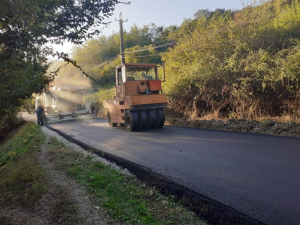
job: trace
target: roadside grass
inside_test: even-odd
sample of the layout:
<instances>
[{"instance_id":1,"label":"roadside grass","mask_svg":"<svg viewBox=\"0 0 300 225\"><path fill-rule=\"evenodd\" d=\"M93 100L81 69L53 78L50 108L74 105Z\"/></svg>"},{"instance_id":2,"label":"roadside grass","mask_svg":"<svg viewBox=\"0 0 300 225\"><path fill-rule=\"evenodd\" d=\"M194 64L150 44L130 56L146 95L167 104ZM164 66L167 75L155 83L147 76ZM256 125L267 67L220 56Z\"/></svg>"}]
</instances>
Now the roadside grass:
<instances>
[{"instance_id":1,"label":"roadside grass","mask_svg":"<svg viewBox=\"0 0 300 225\"><path fill-rule=\"evenodd\" d=\"M173 197L167 197L162 195L156 190L141 183L133 176L125 173L119 170L95 160L91 156L84 157L83 154L70 150L55 138L51 138L48 146L54 157L59 164L59 167L64 170L79 183L86 187L94 200L95 204L101 205L113 218L127 224L194 224L206 224L197 218L195 214L182 207Z\"/></svg>"},{"instance_id":2,"label":"roadside grass","mask_svg":"<svg viewBox=\"0 0 300 225\"><path fill-rule=\"evenodd\" d=\"M101 206L114 218L126 224L205 224L198 219L195 214L187 210L175 201L174 197L167 197L162 195L156 190L141 183L133 176L113 168L93 159L92 157L84 157L83 154L68 149L61 143L52 137L47 145L52 158L58 163L59 168L64 170L87 189L92 197L95 204ZM13 135L7 140L0 145L0 209L9 208L21 207L27 210L33 209L35 204L48 190L51 184L47 178L44 169L38 162L38 155L42 145L45 141L45 137L38 126L31 122L27 122L18 129L13 131ZM58 189L55 197L55 204L51 212L53 222L67 224L77 224L82 222L77 213L77 206L72 200L67 198L64 190ZM13 219L4 217L0 217L0 224L13 224Z\"/></svg>"},{"instance_id":3,"label":"roadside grass","mask_svg":"<svg viewBox=\"0 0 300 225\"><path fill-rule=\"evenodd\" d=\"M34 205L49 189L51 185L46 176L45 171L42 166L38 164L38 155L42 145L45 143L45 137L39 126L38 126L32 122L28 122L18 128L12 131L6 141L0 144L0 210L5 208L12 209L18 207L26 209L25 211L34 211ZM66 191L55 185L55 196L52 196L55 204L51 212L51 220L56 224L77 224L81 219L78 217L76 205L72 200L68 199ZM0 219L0 225L10 225L14 224L13 219L2 216Z\"/></svg>"},{"instance_id":4,"label":"roadside grass","mask_svg":"<svg viewBox=\"0 0 300 225\"><path fill-rule=\"evenodd\" d=\"M32 122L28 122L21 126L17 131L15 129L13 136L0 145L0 198L1 206L6 205L22 205L29 208L34 202L38 200L47 189L47 182L45 178L45 174L43 168L38 164L37 157L39 148L45 142L45 138L39 127Z\"/></svg>"}]
</instances>

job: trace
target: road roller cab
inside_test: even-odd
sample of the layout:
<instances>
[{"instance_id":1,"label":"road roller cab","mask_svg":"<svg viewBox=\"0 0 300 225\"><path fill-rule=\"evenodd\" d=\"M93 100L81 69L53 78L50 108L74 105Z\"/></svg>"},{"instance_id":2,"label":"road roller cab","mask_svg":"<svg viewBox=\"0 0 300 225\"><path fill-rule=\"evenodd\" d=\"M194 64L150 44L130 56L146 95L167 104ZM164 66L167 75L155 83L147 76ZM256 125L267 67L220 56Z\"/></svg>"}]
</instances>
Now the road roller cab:
<instances>
[{"instance_id":1,"label":"road roller cab","mask_svg":"<svg viewBox=\"0 0 300 225\"><path fill-rule=\"evenodd\" d=\"M161 80L158 79L158 65L153 63L148 63L130 64L126 63L116 67L116 93L113 99L103 101L104 108L108 110L108 121L111 126L116 126L123 123L128 131L135 131L153 128L159 128L163 126L165 121L164 111L164 107L166 107L167 102L167 98L165 94L162 94Z\"/></svg>"}]
</instances>

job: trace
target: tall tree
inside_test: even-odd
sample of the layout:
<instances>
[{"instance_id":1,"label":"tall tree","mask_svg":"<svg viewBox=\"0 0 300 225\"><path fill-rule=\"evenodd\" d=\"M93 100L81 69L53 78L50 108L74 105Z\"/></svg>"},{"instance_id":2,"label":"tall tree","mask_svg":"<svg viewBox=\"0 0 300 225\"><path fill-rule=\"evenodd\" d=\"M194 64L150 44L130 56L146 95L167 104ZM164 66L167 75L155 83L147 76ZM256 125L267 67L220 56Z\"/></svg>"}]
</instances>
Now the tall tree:
<instances>
[{"instance_id":1,"label":"tall tree","mask_svg":"<svg viewBox=\"0 0 300 225\"><path fill-rule=\"evenodd\" d=\"M100 33L100 29L99 25L107 25L104 19L112 15L116 5L120 3L128 4L130 3L115 0L25 0L20 1L0 0L0 101L0 115L1 123L4 123L5 119L9 115L20 105L23 100L31 96L32 93L41 93L53 77L55 73L45 75L49 65L46 57L50 55L70 61L66 53L60 52L54 52L52 48L43 46L50 43L62 44L66 40L76 44L81 43L87 38Z\"/></svg>"}]
</instances>

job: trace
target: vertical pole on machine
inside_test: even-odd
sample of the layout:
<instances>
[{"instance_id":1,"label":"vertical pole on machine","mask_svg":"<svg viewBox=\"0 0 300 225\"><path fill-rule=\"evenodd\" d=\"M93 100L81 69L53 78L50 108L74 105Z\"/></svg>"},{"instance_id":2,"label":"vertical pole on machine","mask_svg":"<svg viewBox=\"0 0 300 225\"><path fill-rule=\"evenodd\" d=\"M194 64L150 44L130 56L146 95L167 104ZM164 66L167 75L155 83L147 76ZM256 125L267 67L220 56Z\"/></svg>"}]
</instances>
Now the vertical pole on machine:
<instances>
[{"instance_id":1,"label":"vertical pole on machine","mask_svg":"<svg viewBox=\"0 0 300 225\"><path fill-rule=\"evenodd\" d=\"M121 13L120 12L119 18L120 19L115 21L119 21L120 29L120 52L121 60L122 64L125 64L125 60L124 47L124 43L123 28L123 22L127 22L127 20L125 21L123 21L123 18Z\"/></svg>"}]
</instances>

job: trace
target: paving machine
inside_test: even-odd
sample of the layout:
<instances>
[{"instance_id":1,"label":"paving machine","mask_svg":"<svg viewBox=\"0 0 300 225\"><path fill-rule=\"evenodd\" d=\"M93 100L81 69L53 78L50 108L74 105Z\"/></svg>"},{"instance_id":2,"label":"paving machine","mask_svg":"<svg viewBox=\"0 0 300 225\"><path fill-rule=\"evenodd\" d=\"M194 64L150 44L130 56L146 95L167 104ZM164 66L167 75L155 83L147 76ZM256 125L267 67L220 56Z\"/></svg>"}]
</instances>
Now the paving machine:
<instances>
[{"instance_id":1,"label":"paving machine","mask_svg":"<svg viewBox=\"0 0 300 225\"><path fill-rule=\"evenodd\" d=\"M162 94L161 80L158 79L158 65L153 63L124 63L116 67L116 93L113 99L103 101L103 107L108 110L108 122L111 126L124 125L128 131L135 131L153 128L159 128L163 126L165 121L164 109L167 104L167 98L165 94Z\"/></svg>"}]
</instances>

